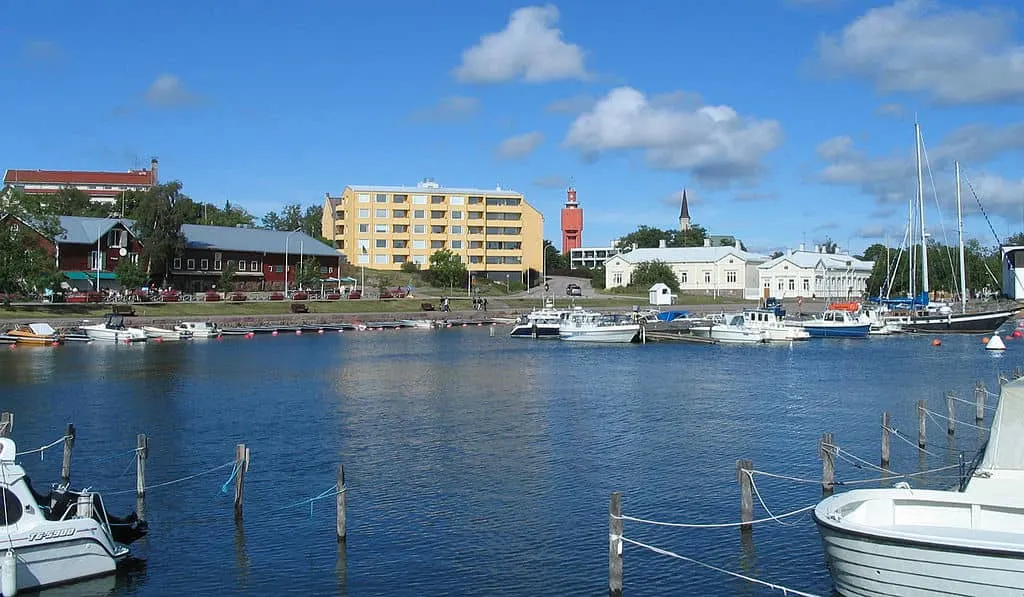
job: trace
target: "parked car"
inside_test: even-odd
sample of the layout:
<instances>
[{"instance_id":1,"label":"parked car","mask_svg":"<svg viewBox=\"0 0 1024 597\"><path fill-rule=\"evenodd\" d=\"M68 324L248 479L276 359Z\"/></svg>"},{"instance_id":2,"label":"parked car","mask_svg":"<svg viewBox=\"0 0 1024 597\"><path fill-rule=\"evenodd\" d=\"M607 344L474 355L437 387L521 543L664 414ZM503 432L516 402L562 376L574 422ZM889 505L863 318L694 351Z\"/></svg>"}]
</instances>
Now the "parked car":
<instances>
[{"instance_id":1,"label":"parked car","mask_svg":"<svg viewBox=\"0 0 1024 597\"><path fill-rule=\"evenodd\" d=\"M582 296L582 291L580 286L574 283L569 283L566 287L566 292L567 296Z\"/></svg>"},{"instance_id":2,"label":"parked car","mask_svg":"<svg viewBox=\"0 0 1024 597\"><path fill-rule=\"evenodd\" d=\"M348 298L351 299L361 299L362 295L361 291L357 289L352 291L348 294Z\"/></svg>"}]
</instances>

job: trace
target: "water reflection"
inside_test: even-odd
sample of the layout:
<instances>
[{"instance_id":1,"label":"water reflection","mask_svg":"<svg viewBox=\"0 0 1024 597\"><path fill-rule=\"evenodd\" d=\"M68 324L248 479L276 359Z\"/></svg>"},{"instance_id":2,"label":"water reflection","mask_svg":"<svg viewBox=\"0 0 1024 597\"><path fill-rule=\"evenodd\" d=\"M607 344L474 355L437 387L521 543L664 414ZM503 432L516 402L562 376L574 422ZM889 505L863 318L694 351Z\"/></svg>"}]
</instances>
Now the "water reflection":
<instances>
[{"instance_id":1,"label":"water reflection","mask_svg":"<svg viewBox=\"0 0 1024 597\"><path fill-rule=\"evenodd\" d=\"M248 588L249 582L251 563L246 547L245 532L244 527L241 520L235 520L234 542L237 578L238 579L237 586L243 589Z\"/></svg>"}]
</instances>

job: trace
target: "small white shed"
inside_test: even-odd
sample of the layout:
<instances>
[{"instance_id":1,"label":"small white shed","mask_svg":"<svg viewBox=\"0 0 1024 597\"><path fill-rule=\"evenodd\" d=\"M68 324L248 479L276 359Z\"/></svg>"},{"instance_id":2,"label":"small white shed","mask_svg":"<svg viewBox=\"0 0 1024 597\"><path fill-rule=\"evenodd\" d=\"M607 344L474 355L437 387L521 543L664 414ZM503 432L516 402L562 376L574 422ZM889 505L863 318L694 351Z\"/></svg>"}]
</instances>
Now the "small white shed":
<instances>
[{"instance_id":1,"label":"small white shed","mask_svg":"<svg viewBox=\"0 0 1024 597\"><path fill-rule=\"evenodd\" d=\"M652 305L673 305L675 296L671 292L671 288L665 284L660 282L653 285L649 290L649 303Z\"/></svg>"}]
</instances>

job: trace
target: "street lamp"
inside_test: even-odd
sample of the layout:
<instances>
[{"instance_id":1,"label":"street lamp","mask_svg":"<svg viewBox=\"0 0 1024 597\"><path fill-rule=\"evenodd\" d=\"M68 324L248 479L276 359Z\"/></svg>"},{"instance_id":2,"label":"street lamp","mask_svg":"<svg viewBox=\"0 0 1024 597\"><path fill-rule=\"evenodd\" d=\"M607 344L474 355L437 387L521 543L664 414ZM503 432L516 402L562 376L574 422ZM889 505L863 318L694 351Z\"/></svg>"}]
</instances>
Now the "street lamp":
<instances>
[{"instance_id":1,"label":"street lamp","mask_svg":"<svg viewBox=\"0 0 1024 597\"><path fill-rule=\"evenodd\" d=\"M288 263L288 259L291 235L302 230L300 226L294 230L289 232L286 236L285 248L284 271L284 292L287 296L288 288L288 276L289 272Z\"/></svg>"}]
</instances>

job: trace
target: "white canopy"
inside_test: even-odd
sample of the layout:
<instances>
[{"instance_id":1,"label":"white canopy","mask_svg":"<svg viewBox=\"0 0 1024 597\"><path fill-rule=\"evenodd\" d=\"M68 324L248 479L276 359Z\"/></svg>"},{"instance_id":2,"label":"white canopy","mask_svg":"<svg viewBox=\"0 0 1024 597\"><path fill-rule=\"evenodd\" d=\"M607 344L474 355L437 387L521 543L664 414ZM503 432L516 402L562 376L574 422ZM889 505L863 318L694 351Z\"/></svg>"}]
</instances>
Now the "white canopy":
<instances>
[{"instance_id":1,"label":"white canopy","mask_svg":"<svg viewBox=\"0 0 1024 597\"><path fill-rule=\"evenodd\" d=\"M34 334L45 336L55 335L57 331L47 323L33 323L28 326Z\"/></svg>"},{"instance_id":2,"label":"white canopy","mask_svg":"<svg viewBox=\"0 0 1024 597\"><path fill-rule=\"evenodd\" d=\"M990 436L979 470L986 470L990 471L1001 470L1024 471L1024 377L1002 386L998 405L993 420Z\"/></svg>"}]
</instances>

